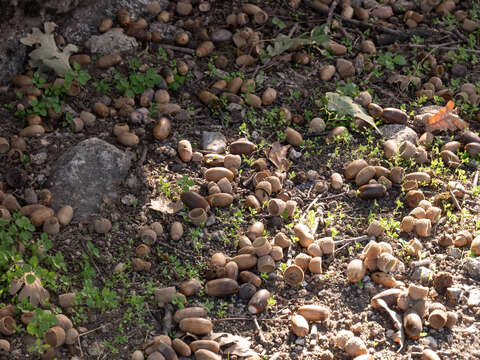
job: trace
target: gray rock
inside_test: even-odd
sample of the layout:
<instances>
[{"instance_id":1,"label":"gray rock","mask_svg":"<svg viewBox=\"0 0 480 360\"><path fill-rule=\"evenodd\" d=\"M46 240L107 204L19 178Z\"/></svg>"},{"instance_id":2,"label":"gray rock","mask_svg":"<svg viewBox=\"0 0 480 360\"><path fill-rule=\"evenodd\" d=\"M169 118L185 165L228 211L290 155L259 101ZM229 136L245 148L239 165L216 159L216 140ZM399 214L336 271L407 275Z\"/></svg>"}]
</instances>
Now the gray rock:
<instances>
[{"instance_id":1,"label":"gray rock","mask_svg":"<svg viewBox=\"0 0 480 360\"><path fill-rule=\"evenodd\" d=\"M52 205L55 211L65 205L71 205L74 209L74 221L80 221L99 210L102 199L104 195L115 199L117 187L127 175L131 161L130 157L114 146L97 138L91 138L81 142L63 153L56 163L50 180L53 199Z\"/></svg>"},{"instance_id":2,"label":"gray rock","mask_svg":"<svg viewBox=\"0 0 480 360\"><path fill-rule=\"evenodd\" d=\"M124 8L128 10L132 18L137 18L145 12L145 6L152 0L83 0L81 6L75 8L60 28L60 31L67 41L71 42L77 45L81 45L93 34L97 34L99 25L102 19L108 16L109 17L115 18L119 8ZM159 0L162 9L166 8L168 1Z\"/></svg>"},{"instance_id":3,"label":"gray rock","mask_svg":"<svg viewBox=\"0 0 480 360\"><path fill-rule=\"evenodd\" d=\"M428 268L422 266L420 267L416 267L413 272L411 276L412 280L421 282L423 284L427 284L431 282L433 278L433 271Z\"/></svg>"},{"instance_id":4,"label":"gray rock","mask_svg":"<svg viewBox=\"0 0 480 360\"><path fill-rule=\"evenodd\" d=\"M381 132L386 138L390 139L395 140L399 143L405 141L409 141L416 145L418 140L417 133L411 128L405 125L397 124L387 124L389 125L384 125L379 128Z\"/></svg>"},{"instance_id":5,"label":"gray rock","mask_svg":"<svg viewBox=\"0 0 480 360\"><path fill-rule=\"evenodd\" d=\"M454 64L451 69L451 75L454 77L465 77L465 76L467 73L467 68L465 65L461 64Z\"/></svg>"},{"instance_id":6,"label":"gray rock","mask_svg":"<svg viewBox=\"0 0 480 360\"><path fill-rule=\"evenodd\" d=\"M478 279L480 280L480 260L477 258L468 258L465 263L465 269L467 273L471 278Z\"/></svg>"},{"instance_id":7,"label":"gray rock","mask_svg":"<svg viewBox=\"0 0 480 360\"><path fill-rule=\"evenodd\" d=\"M135 38L126 35L121 28L114 28L101 35L94 35L87 41L85 45L91 53L110 54L115 53L124 52L133 50L139 46Z\"/></svg>"},{"instance_id":8,"label":"gray rock","mask_svg":"<svg viewBox=\"0 0 480 360\"><path fill-rule=\"evenodd\" d=\"M467 300L467 305L472 306L476 306L480 304L480 290L478 289L472 289L474 290L470 291L469 296Z\"/></svg>"},{"instance_id":9,"label":"gray rock","mask_svg":"<svg viewBox=\"0 0 480 360\"><path fill-rule=\"evenodd\" d=\"M447 300L449 304L449 305L453 306L457 304L458 304L459 301L463 292L463 290L459 288L453 287L449 287L446 291Z\"/></svg>"},{"instance_id":10,"label":"gray rock","mask_svg":"<svg viewBox=\"0 0 480 360\"><path fill-rule=\"evenodd\" d=\"M219 132L215 132L203 131L202 134L202 142L201 140L202 149L216 153L224 153L226 146L226 139L223 134Z\"/></svg>"},{"instance_id":11,"label":"gray rock","mask_svg":"<svg viewBox=\"0 0 480 360\"><path fill-rule=\"evenodd\" d=\"M167 23L159 22L154 22L150 24L150 30L153 31L159 31L165 40L174 41L177 33L178 33L178 28L175 26Z\"/></svg>"}]
</instances>

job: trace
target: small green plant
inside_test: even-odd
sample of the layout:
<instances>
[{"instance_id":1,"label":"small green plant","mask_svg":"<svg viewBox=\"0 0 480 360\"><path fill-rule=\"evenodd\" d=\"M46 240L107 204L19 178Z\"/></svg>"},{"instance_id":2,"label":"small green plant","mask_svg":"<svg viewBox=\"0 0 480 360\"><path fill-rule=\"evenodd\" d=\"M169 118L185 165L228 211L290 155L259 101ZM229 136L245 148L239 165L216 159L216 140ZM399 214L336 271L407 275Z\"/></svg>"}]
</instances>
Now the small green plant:
<instances>
[{"instance_id":1,"label":"small green plant","mask_svg":"<svg viewBox=\"0 0 480 360\"><path fill-rule=\"evenodd\" d=\"M77 81L80 85L85 86L91 78L91 77L87 71L82 69L81 68L80 63L79 65L76 61L73 65L73 69L68 71L67 72L65 76L65 85L68 89L73 81Z\"/></svg>"},{"instance_id":2,"label":"small green plant","mask_svg":"<svg viewBox=\"0 0 480 360\"><path fill-rule=\"evenodd\" d=\"M162 77L158 74L157 74L155 69L151 68L144 73L133 72L129 74L128 78L126 78L118 71L114 72L114 77L115 87L117 91L128 97L132 97L136 95L142 94L147 88L153 88L158 85L164 81Z\"/></svg>"},{"instance_id":3,"label":"small green plant","mask_svg":"<svg viewBox=\"0 0 480 360\"><path fill-rule=\"evenodd\" d=\"M183 309L184 307L184 302L185 298L182 296L174 296L172 300L172 304L176 306L179 309Z\"/></svg>"},{"instance_id":4,"label":"small green plant","mask_svg":"<svg viewBox=\"0 0 480 360\"><path fill-rule=\"evenodd\" d=\"M377 60L379 64L385 67L389 70L394 70L396 65L402 66L407 64L406 58L404 56L392 53L387 51L385 54L378 56Z\"/></svg>"}]
</instances>

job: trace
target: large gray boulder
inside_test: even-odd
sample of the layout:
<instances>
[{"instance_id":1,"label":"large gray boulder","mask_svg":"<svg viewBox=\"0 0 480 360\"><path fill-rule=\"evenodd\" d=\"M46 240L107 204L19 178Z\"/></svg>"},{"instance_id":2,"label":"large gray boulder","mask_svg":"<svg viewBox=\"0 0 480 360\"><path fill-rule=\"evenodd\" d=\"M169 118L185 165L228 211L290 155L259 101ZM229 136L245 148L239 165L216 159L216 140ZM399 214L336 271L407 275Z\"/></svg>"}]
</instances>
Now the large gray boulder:
<instances>
[{"instance_id":1,"label":"large gray boulder","mask_svg":"<svg viewBox=\"0 0 480 360\"><path fill-rule=\"evenodd\" d=\"M72 206L74 210L74 221L80 221L99 210L103 196L116 198L118 187L126 177L131 163L130 157L114 146L97 138L90 138L65 151L58 160L50 178L51 190L53 197L52 207L56 210L66 205Z\"/></svg>"}]
</instances>

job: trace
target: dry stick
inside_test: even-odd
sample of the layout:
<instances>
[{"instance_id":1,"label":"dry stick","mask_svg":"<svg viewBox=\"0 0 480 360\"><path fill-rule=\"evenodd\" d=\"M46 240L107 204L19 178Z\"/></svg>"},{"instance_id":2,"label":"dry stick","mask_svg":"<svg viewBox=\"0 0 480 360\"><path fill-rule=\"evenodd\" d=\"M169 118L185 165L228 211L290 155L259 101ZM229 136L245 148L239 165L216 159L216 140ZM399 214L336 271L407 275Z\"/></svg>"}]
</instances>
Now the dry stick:
<instances>
[{"instance_id":1,"label":"dry stick","mask_svg":"<svg viewBox=\"0 0 480 360\"><path fill-rule=\"evenodd\" d=\"M406 46L408 46L412 48L431 48L443 50L458 50L457 48L453 47L444 46L434 45L414 44L406 44ZM470 49L463 49L464 51L473 53L480 54L480 50Z\"/></svg>"},{"instance_id":2,"label":"dry stick","mask_svg":"<svg viewBox=\"0 0 480 360\"><path fill-rule=\"evenodd\" d=\"M171 45L170 45L163 44L159 46L166 49L169 49L175 51L181 52L189 54L195 54L195 50L188 48L179 47Z\"/></svg>"},{"instance_id":3,"label":"dry stick","mask_svg":"<svg viewBox=\"0 0 480 360\"><path fill-rule=\"evenodd\" d=\"M264 344L266 343L266 339L265 338L262 330L259 325L256 317L253 318L253 319L255 327L258 333L259 337L261 343Z\"/></svg>"},{"instance_id":4,"label":"dry stick","mask_svg":"<svg viewBox=\"0 0 480 360\"><path fill-rule=\"evenodd\" d=\"M77 337L81 338L80 337L87 335L91 333L99 330L103 328L106 325L102 325L96 328L85 332L78 335L80 336Z\"/></svg>"},{"instance_id":5,"label":"dry stick","mask_svg":"<svg viewBox=\"0 0 480 360\"><path fill-rule=\"evenodd\" d=\"M463 211L455 195L452 190L449 190L449 191L451 195L455 205L458 210L462 213Z\"/></svg>"},{"instance_id":6,"label":"dry stick","mask_svg":"<svg viewBox=\"0 0 480 360\"><path fill-rule=\"evenodd\" d=\"M80 340L80 336L78 336L77 339L78 344L80 352L80 356L81 354L80 358L83 358L83 351L82 346Z\"/></svg>"},{"instance_id":7,"label":"dry stick","mask_svg":"<svg viewBox=\"0 0 480 360\"><path fill-rule=\"evenodd\" d=\"M357 238L344 239L336 241L335 240L335 245L345 244L339 248L335 250L335 252L339 252L349 245L350 243L355 242L359 242L359 243L367 240L371 238L371 237L367 235L362 235L364 236L356 237ZM372 237L373 239L371 240L374 240L374 238Z\"/></svg>"},{"instance_id":8,"label":"dry stick","mask_svg":"<svg viewBox=\"0 0 480 360\"><path fill-rule=\"evenodd\" d=\"M473 190L477 187L478 183L479 175L479 171L478 169L475 173L473 183L472 190Z\"/></svg>"},{"instance_id":9,"label":"dry stick","mask_svg":"<svg viewBox=\"0 0 480 360\"><path fill-rule=\"evenodd\" d=\"M338 4L338 0L334 0L331 5L329 9L327 18L326 25L327 32L330 32L331 23L332 23L333 14Z\"/></svg>"},{"instance_id":10,"label":"dry stick","mask_svg":"<svg viewBox=\"0 0 480 360\"><path fill-rule=\"evenodd\" d=\"M213 322L233 321L253 321L254 319L255 318L241 317L233 317L229 318L222 318L210 320ZM277 321L284 322L289 320L287 319L285 319L280 316L280 317L275 318L261 319L256 318L257 322L260 321Z\"/></svg>"},{"instance_id":11,"label":"dry stick","mask_svg":"<svg viewBox=\"0 0 480 360\"><path fill-rule=\"evenodd\" d=\"M351 19L342 18L341 16L336 16L339 20L347 24L364 27L375 29L388 34L395 35L401 38L408 38L414 35L416 33L413 31L400 31L391 29L387 27L373 24L357 20ZM328 15L329 11L317 5L310 0L303 0L306 5L322 15Z\"/></svg>"}]
</instances>

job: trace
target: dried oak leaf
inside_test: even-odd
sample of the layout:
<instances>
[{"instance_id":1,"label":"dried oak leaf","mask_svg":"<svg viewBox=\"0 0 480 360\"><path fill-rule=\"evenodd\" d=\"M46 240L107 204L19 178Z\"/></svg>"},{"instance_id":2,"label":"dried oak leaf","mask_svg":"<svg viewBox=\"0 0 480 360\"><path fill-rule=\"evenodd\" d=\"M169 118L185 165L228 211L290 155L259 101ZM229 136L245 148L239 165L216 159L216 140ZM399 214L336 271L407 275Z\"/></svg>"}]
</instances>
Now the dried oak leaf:
<instances>
[{"instance_id":1,"label":"dried oak leaf","mask_svg":"<svg viewBox=\"0 0 480 360\"><path fill-rule=\"evenodd\" d=\"M29 64L34 68L38 68L42 71L48 69L54 70L57 75L64 77L67 72L71 69L69 62L69 58L71 54L79 51L78 47L72 44L68 44L61 52L57 47L54 38L53 31L57 25L52 22L46 22L44 25L44 34L39 28L33 28L31 33L19 41L26 46L33 46L37 44L41 45L30 53L30 60Z\"/></svg>"},{"instance_id":2,"label":"dried oak leaf","mask_svg":"<svg viewBox=\"0 0 480 360\"><path fill-rule=\"evenodd\" d=\"M39 278L32 273L26 273L19 279L14 279L11 284L9 290L10 295L14 295L21 289L17 299L21 300L26 297L33 306L43 305L49 297L48 291L43 287Z\"/></svg>"},{"instance_id":3,"label":"dried oak leaf","mask_svg":"<svg viewBox=\"0 0 480 360\"><path fill-rule=\"evenodd\" d=\"M430 132L448 130L454 130L458 129L463 130L468 128L468 123L460 118L456 113L455 105L453 101L449 100L445 107L440 108L434 115L429 118L425 126L425 131Z\"/></svg>"},{"instance_id":4,"label":"dried oak leaf","mask_svg":"<svg viewBox=\"0 0 480 360\"><path fill-rule=\"evenodd\" d=\"M327 92L326 94L327 106L327 110L332 111L343 113L362 120L369 124L371 126L380 134L381 134L375 123L374 118L367 114L363 108L358 104L354 102L352 98L347 96L341 95L337 93L331 92Z\"/></svg>"},{"instance_id":5,"label":"dried oak leaf","mask_svg":"<svg viewBox=\"0 0 480 360\"><path fill-rule=\"evenodd\" d=\"M222 351L225 354L233 355L241 357L258 356L258 353L251 349L252 342L244 337L238 335L234 335L229 333L215 333L211 335L211 339L215 340L219 343L220 347L227 346L229 347Z\"/></svg>"},{"instance_id":6,"label":"dried oak leaf","mask_svg":"<svg viewBox=\"0 0 480 360\"><path fill-rule=\"evenodd\" d=\"M378 299L377 302L380 307L386 311L392 320L396 329L396 331L394 334L394 341L398 343L399 343L400 346L397 352L400 352L404 346L405 340L405 335L403 329L402 323L402 319L400 315L394 311L390 309L386 302L382 299Z\"/></svg>"},{"instance_id":7,"label":"dried oak leaf","mask_svg":"<svg viewBox=\"0 0 480 360\"><path fill-rule=\"evenodd\" d=\"M267 158L276 166L278 170L283 171L287 170L290 164L286 157L289 149L290 145L281 146L280 142L275 142L267 152Z\"/></svg>"},{"instance_id":8,"label":"dried oak leaf","mask_svg":"<svg viewBox=\"0 0 480 360\"><path fill-rule=\"evenodd\" d=\"M183 204L181 200L175 201L170 200L163 197L160 197L155 200L151 200L149 207L152 210L160 212L166 214L173 214L183 209Z\"/></svg>"}]
</instances>

